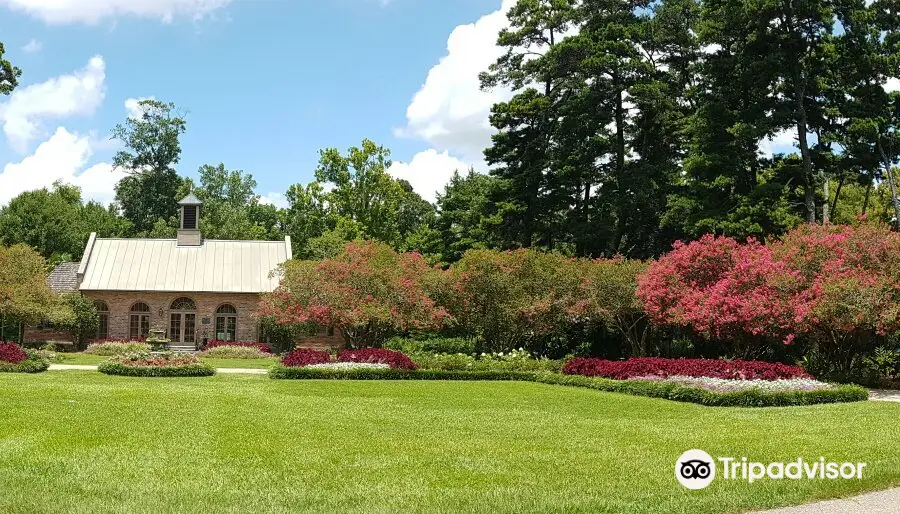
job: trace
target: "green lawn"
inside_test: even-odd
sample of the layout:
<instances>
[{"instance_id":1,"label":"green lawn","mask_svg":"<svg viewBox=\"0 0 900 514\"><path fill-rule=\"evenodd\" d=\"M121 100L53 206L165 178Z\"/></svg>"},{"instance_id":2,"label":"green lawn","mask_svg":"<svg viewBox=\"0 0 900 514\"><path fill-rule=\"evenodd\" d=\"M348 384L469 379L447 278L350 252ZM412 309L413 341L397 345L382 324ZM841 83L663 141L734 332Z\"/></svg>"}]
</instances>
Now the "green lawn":
<instances>
[{"instance_id":1,"label":"green lawn","mask_svg":"<svg viewBox=\"0 0 900 514\"><path fill-rule=\"evenodd\" d=\"M874 402L794 408L747 409L715 408L568 387L510 382L277 381L258 376L164 379L114 378L93 372L49 372L36 375L0 374L0 513L164 512L534 512L733 513L900 485L900 404ZM747 456L760 461L825 458L869 462L863 481L763 481L752 484L717 479L706 491L686 491L674 479L674 461L689 448L703 448L713 455Z\"/></svg>"},{"instance_id":2,"label":"green lawn","mask_svg":"<svg viewBox=\"0 0 900 514\"><path fill-rule=\"evenodd\" d=\"M232 359L200 358L205 362L216 368L249 368L262 369L269 368L279 360L275 357L263 359ZM99 356L83 353L60 353L63 359L59 364L96 365L110 358L103 356Z\"/></svg>"}]
</instances>

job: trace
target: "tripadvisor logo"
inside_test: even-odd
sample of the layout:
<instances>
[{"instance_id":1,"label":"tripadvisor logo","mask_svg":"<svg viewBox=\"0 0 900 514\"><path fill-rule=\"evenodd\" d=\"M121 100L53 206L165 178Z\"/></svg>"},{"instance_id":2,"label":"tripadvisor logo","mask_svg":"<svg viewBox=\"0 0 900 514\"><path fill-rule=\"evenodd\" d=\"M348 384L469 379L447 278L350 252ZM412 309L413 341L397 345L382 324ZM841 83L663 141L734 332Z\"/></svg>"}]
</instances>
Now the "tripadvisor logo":
<instances>
[{"instance_id":1,"label":"tripadvisor logo","mask_svg":"<svg viewBox=\"0 0 900 514\"><path fill-rule=\"evenodd\" d=\"M746 481L750 484L761 479L788 479L792 480L807 479L863 479L863 470L868 464L847 462L841 463L826 461L824 457L809 462L801 457L793 461L764 463L751 461L747 458L721 457L714 459L704 450L694 449L684 452L675 463L675 478L686 488L696 490L702 489L708 486L716 476L717 467L716 460L720 466L722 479Z\"/></svg>"}]
</instances>

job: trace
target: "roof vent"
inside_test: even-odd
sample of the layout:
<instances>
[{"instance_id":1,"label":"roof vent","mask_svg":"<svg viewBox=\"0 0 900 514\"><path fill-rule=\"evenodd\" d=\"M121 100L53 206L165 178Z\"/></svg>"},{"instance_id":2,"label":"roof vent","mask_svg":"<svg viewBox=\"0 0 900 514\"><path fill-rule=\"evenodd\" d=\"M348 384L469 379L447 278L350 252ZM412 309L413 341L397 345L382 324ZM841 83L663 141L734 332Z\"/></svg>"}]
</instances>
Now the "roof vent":
<instances>
[{"instance_id":1,"label":"roof vent","mask_svg":"<svg viewBox=\"0 0 900 514\"><path fill-rule=\"evenodd\" d=\"M199 228L200 210L203 203L192 193L179 202L181 212L180 217L181 222L180 227L177 233L177 246L200 246L202 243L202 236Z\"/></svg>"}]
</instances>

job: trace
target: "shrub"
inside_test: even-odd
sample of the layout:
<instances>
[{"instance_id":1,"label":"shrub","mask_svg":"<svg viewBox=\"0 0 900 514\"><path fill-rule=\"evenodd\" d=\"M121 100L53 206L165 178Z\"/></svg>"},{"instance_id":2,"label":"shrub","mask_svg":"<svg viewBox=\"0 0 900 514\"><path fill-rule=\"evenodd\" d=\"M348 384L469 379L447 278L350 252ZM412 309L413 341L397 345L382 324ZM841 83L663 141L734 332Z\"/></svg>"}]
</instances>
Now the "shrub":
<instances>
[{"instance_id":1,"label":"shrub","mask_svg":"<svg viewBox=\"0 0 900 514\"><path fill-rule=\"evenodd\" d=\"M758 379L767 380L805 378L814 378L799 367L782 364L757 361L702 359L635 358L624 361L613 361L589 358L575 358L567 361L562 370L564 374L607 378L620 380L641 377L657 376L661 377L674 376L703 377L731 379Z\"/></svg>"},{"instance_id":2,"label":"shrub","mask_svg":"<svg viewBox=\"0 0 900 514\"><path fill-rule=\"evenodd\" d=\"M102 356L114 356L121 355L132 352L138 352L142 351L147 352L151 351L151 346L146 343L138 341L116 340L105 340L90 344L85 351L85 353Z\"/></svg>"},{"instance_id":3,"label":"shrub","mask_svg":"<svg viewBox=\"0 0 900 514\"><path fill-rule=\"evenodd\" d=\"M310 349L297 349L290 352L283 357L281 362L283 366L292 367L300 367L317 364L327 363L331 361L331 355L325 351Z\"/></svg>"},{"instance_id":4,"label":"shrub","mask_svg":"<svg viewBox=\"0 0 900 514\"><path fill-rule=\"evenodd\" d=\"M272 354L261 351L258 347L252 346L229 346L218 346L206 349L201 354L202 356L212 358L239 359L257 359L270 358Z\"/></svg>"},{"instance_id":5,"label":"shrub","mask_svg":"<svg viewBox=\"0 0 900 514\"><path fill-rule=\"evenodd\" d=\"M646 271L649 264L643 261L617 258L613 259L582 260L578 262L581 279L579 301L586 303L584 315L590 323L601 325L621 335L626 343L631 356L645 356L649 354L648 341L651 325L643 304L636 294L638 276ZM580 312L583 307L573 306L576 312Z\"/></svg>"},{"instance_id":6,"label":"shrub","mask_svg":"<svg viewBox=\"0 0 900 514\"><path fill-rule=\"evenodd\" d=\"M459 337L437 337L425 339L421 339L394 337L385 342L384 347L390 349L400 351L408 354L417 353L450 354L473 354L476 350L476 340Z\"/></svg>"},{"instance_id":7,"label":"shrub","mask_svg":"<svg viewBox=\"0 0 900 514\"><path fill-rule=\"evenodd\" d=\"M410 357L413 361L420 369L452 371L460 371L471 370L474 368L476 360L473 356L459 353L453 354L413 353Z\"/></svg>"},{"instance_id":8,"label":"shrub","mask_svg":"<svg viewBox=\"0 0 900 514\"><path fill-rule=\"evenodd\" d=\"M475 362L472 369L476 371L548 371L559 372L564 362L557 360L552 360L545 358L536 358L528 352L521 348L510 352L503 352L491 354L482 354Z\"/></svg>"},{"instance_id":9,"label":"shrub","mask_svg":"<svg viewBox=\"0 0 900 514\"><path fill-rule=\"evenodd\" d=\"M207 343L203 348L203 350L209 350L213 348L224 347L251 348L255 348L264 353L272 353L270 345L259 342L237 342L214 340Z\"/></svg>"},{"instance_id":10,"label":"shrub","mask_svg":"<svg viewBox=\"0 0 900 514\"><path fill-rule=\"evenodd\" d=\"M28 358L27 354L25 352L21 347L14 343L0 342L0 362L3 362L11 364L18 364Z\"/></svg>"},{"instance_id":11,"label":"shrub","mask_svg":"<svg viewBox=\"0 0 900 514\"><path fill-rule=\"evenodd\" d=\"M418 367L408 356L400 352L385 349L367 348L365 349L349 349L341 350L338 355L338 361L343 362L356 362L379 363L387 364L394 369L414 370Z\"/></svg>"},{"instance_id":12,"label":"shrub","mask_svg":"<svg viewBox=\"0 0 900 514\"><path fill-rule=\"evenodd\" d=\"M275 292L264 295L258 315L262 317L272 316L277 324L291 324L311 322L339 329L344 339L351 347L380 346L394 333L410 330L440 329L449 321L450 315L428 295L428 275L440 272L429 267L418 253L397 254L389 245L374 242L362 243L348 243L339 255L319 261L290 261L284 265L283 279Z\"/></svg>"},{"instance_id":13,"label":"shrub","mask_svg":"<svg viewBox=\"0 0 900 514\"><path fill-rule=\"evenodd\" d=\"M429 370L408 371L395 369L366 369L342 370L303 368L276 366L269 371L269 378L276 379L386 380L460 380L527 381L548 384L589 388L597 390L666 399L676 401L697 403L705 406L758 407L790 406L842 402L864 401L868 399L868 391L863 387L843 385L821 390L768 392L757 389L729 392L717 392L672 383L634 380L617 380L551 373L447 371Z\"/></svg>"},{"instance_id":14,"label":"shrub","mask_svg":"<svg viewBox=\"0 0 900 514\"><path fill-rule=\"evenodd\" d=\"M98 366L99 371L106 374L139 377L177 377L210 376L215 374L215 370L210 366L201 362L195 355L174 353L170 352L155 353L141 352L132 352L111 358Z\"/></svg>"}]
</instances>

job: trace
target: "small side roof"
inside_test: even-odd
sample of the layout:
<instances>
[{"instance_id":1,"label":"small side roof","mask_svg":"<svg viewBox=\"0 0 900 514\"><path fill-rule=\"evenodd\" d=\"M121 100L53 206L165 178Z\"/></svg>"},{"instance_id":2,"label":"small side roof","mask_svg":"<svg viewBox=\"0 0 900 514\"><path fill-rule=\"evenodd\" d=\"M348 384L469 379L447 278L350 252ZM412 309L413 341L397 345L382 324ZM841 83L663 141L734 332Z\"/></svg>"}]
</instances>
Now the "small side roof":
<instances>
[{"instance_id":1,"label":"small side roof","mask_svg":"<svg viewBox=\"0 0 900 514\"><path fill-rule=\"evenodd\" d=\"M76 290L78 286L77 279L77 274L79 267L79 263L73 262L61 262L52 270L48 277L48 282L50 287L54 292L59 293L71 292Z\"/></svg>"}]
</instances>

